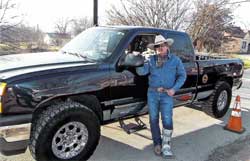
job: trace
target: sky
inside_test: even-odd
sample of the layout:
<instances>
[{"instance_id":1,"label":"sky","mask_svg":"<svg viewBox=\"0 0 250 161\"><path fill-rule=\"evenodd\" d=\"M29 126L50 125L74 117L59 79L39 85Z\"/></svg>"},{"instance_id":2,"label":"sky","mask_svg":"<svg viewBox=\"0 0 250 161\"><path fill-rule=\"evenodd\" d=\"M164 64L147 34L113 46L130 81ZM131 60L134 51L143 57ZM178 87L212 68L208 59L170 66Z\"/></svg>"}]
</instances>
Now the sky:
<instances>
[{"instance_id":1,"label":"sky","mask_svg":"<svg viewBox=\"0 0 250 161\"><path fill-rule=\"evenodd\" d=\"M19 10L24 16L24 22L32 26L36 26L39 25L39 28L46 32L53 32L55 22L60 18L74 18L87 17L92 20L93 14L93 0L16 0L19 6ZM235 24L242 27L245 31L246 29L250 30L250 2L240 4L242 5L236 9L234 13L235 20ZM105 25L106 11L110 8L111 4L117 5L119 2L119 0L98 0L98 16L100 25Z\"/></svg>"}]
</instances>

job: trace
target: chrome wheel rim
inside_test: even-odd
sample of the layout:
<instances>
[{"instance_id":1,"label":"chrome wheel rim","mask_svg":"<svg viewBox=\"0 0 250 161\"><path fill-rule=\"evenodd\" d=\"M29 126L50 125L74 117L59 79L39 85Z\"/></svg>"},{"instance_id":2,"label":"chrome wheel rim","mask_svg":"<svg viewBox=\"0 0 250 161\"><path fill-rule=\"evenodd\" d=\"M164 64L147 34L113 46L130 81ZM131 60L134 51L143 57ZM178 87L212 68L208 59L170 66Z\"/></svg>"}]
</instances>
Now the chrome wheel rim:
<instances>
[{"instance_id":1,"label":"chrome wheel rim","mask_svg":"<svg viewBox=\"0 0 250 161\"><path fill-rule=\"evenodd\" d=\"M53 138L52 143L52 150L55 156L61 159L70 159L80 154L84 148L88 140L88 131L86 127L83 123L79 122L69 122L61 127L56 133Z\"/></svg>"},{"instance_id":2,"label":"chrome wheel rim","mask_svg":"<svg viewBox=\"0 0 250 161\"><path fill-rule=\"evenodd\" d=\"M223 90L220 94L217 101L217 106L219 111L221 111L226 107L228 99L228 92L225 90Z\"/></svg>"}]
</instances>

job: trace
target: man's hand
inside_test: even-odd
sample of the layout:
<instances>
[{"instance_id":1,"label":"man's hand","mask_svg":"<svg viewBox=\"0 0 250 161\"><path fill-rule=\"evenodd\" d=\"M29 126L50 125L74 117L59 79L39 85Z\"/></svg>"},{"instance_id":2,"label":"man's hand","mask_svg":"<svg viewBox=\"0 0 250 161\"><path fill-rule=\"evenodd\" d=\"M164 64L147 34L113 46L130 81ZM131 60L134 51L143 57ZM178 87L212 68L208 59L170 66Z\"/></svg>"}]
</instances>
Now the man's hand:
<instances>
[{"instance_id":1,"label":"man's hand","mask_svg":"<svg viewBox=\"0 0 250 161\"><path fill-rule=\"evenodd\" d=\"M150 59L150 55L148 54L142 54L142 55L144 59L145 64L147 61L148 63Z\"/></svg>"},{"instance_id":2,"label":"man's hand","mask_svg":"<svg viewBox=\"0 0 250 161\"><path fill-rule=\"evenodd\" d=\"M156 54L154 50L152 50L148 49L148 50L143 52L142 55L144 58L145 62L149 61L149 60L151 56Z\"/></svg>"},{"instance_id":3,"label":"man's hand","mask_svg":"<svg viewBox=\"0 0 250 161\"><path fill-rule=\"evenodd\" d=\"M173 89L169 89L168 91L167 89L167 94L170 96L174 96L175 92L175 90Z\"/></svg>"}]
</instances>

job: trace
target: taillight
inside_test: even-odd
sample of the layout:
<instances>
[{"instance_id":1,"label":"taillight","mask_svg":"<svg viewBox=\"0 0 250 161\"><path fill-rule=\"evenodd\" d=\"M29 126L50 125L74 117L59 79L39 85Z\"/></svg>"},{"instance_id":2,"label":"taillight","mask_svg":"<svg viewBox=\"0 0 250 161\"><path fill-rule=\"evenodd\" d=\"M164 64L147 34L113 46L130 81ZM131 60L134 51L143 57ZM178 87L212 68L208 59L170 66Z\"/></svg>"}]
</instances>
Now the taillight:
<instances>
[{"instance_id":1,"label":"taillight","mask_svg":"<svg viewBox=\"0 0 250 161\"><path fill-rule=\"evenodd\" d=\"M7 84L5 83L0 83L0 113L4 112L3 111L3 96L5 95Z\"/></svg>"}]
</instances>

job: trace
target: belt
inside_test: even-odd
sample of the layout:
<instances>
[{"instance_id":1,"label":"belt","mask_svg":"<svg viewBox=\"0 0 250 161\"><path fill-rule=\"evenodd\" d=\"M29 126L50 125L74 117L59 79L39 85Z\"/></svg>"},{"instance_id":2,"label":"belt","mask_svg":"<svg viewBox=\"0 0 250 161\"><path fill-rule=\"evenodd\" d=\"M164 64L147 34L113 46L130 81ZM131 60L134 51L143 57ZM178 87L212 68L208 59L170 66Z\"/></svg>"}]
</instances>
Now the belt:
<instances>
[{"instance_id":1,"label":"belt","mask_svg":"<svg viewBox=\"0 0 250 161\"><path fill-rule=\"evenodd\" d=\"M151 89L157 92L162 93L167 92L169 89L161 87L148 87Z\"/></svg>"}]
</instances>

